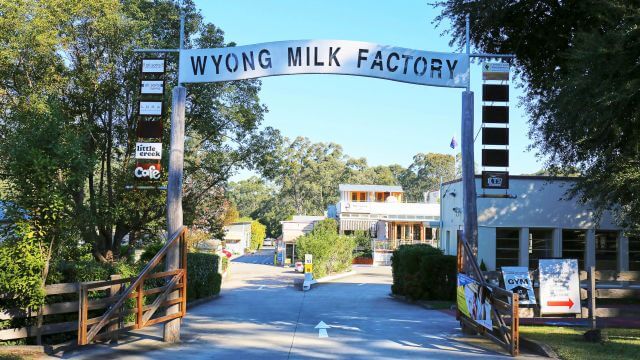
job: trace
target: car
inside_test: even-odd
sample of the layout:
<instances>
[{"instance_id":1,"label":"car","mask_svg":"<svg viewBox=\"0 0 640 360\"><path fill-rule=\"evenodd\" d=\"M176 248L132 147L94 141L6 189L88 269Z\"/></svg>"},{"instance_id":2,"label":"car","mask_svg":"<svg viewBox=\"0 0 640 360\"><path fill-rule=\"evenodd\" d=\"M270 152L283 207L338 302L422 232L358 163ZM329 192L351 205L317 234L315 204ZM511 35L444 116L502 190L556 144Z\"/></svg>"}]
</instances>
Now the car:
<instances>
[{"instance_id":1,"label":"car","mask_svg":"<svg viewBox=\"0 0 640 360\"><path fill-rule=\"evenodd\" d=\"M304 270L303 263L300 261L296 262L295 263L295 271L298 272L303 272Z\"/></svg>"}]
</instances>

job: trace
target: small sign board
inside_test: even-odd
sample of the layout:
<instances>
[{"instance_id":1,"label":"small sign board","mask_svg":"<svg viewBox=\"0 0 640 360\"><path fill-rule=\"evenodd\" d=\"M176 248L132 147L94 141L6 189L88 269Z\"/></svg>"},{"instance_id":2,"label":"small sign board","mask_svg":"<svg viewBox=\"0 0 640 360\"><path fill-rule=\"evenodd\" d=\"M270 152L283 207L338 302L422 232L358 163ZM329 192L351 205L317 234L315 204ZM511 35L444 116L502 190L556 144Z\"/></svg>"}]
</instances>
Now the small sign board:
<instances>
[{"instance_id":1,"label":"small sign board","mask_svg":"<svg viewBox=\"0 0 640 360\"><path fill-rule=\"evenodd\" d=\"M161 58L149 58L142 60L142 68L141 70L143 74L148 73L159 74L165 72L165 60Z\"/></svg>"},{"instance_id":2,"label":"small sign board","mask_svg":"<svg viewBox=\"0 0 640 360\"><path fill-rule=\"evenodd\" d=\"M489 297L491 296L489 289L483 286L476 280L464 274L458 273L457 282L457 306L460 313L487 329L492 330L492 325L491 314L492 310Z\"/></svg>"},{"instance_id":3,"label":"small sign board","mask_svg":"<svg viewBox=\"0 0 640 360\"><path fill-rule=\"evenodd\" d=\"M507 267L503 266L501 269L506 289L519 295L519 304L523 304L527 305L532 304L536 304L536 300L531 281L527 267Z\"/></svg>"},{"instance_id":4,"label":"small sign board","mask_svg":"<svg viewBox=\"0 0 640 360\"><path fill-rule=\"evenodd\" d=\"M580 288L578 266L578 261L575 259L539 259L540 298L541 314L556 314L581 313L580 294Z\"/></svg>"},{"instance_id":5,"label":"small sign board","mask_svg":"<svg viewBox=\"0 0 640 360\"><path fill-rule=\"evenodd\" d=\"M312 273L313 271L313 267L312 254L305 254L304 265L304 272L307 273Z\"/></svg>"},{"instance_id":6,"label":"small sign board","mask_svg":"<svg viewBox=\"0 0 640 360\"><path fill-rule=\"evenodd\" d=\"M134 177L138 180L160 180L161 174L161 166L159 162L154 162L152 163L137 163L134 172Z\"/></svg>"},{"instance_id":7,"label":"small sign board","mask_svg":"<svg viewBox=\"0 0 640 360\"><path fill-rule=\"evenodd\" d=\"M146 116L162 116L163 102L161 101L139 101L139 115Z\"/></svg>"},{"instance_id":8,"label":"small sign board","mask_svg":"<svg viewBox=\"0 0 640 360\"><path fill-rule=\"evenodd\" d=\"M509 172L503 171L482 171L482 189L509 189Z\"/></svg>"},{"instance_id":9,"label":"small sign board","mask_svg":"<svg viewBox=\"0 0 640 360\"><path fill-rule=\"evenodd\" d=\"M483 80L502 80L504 81L509 80L509 76L510 66L508 63L501 62L499 63L484 63L482 66L482 76Z\"/></svg>"},{"instance_id":10,"label":"small sign board","mask_svg":"<svg viewBox=\"0 0 640 360\"><path fill-rule=\"evenodd\" d=\"M482 156L482 166L493 167L509 167L509 150L497 149L482 149L481 158Z\"/></svg>"},{"instance_id":11,"label":"small sign board","mask_svg":"<svg viewBox=\"0 0 640 360\"><path fill-rule=\"evenodd\" d=\"M136 150L135 159L161 159L162 151L162 143L153 143L138 142L136 145Z\"/></svg>"},{"instance_id":12,"label":"small sign board","mask_svg":"<svg viewBox=\"0 0 640 360\"><path fill-rule=\"evenodd\" d=\"M158 120L147 121L143 120L139 120L137 124L136 132L137 138L154 138L158 139L162 138L162 121Z\"/></svg>"},{"instance_id":13,"label":"small sign board","mask_svg":"<svg viewBox=\"0 0 640 360\"><path fill-rule=\"evenodd\" d=\"M142 80L141 82L140 93L144 95L164 95L164 80Z\"/></svg>"}]
</instances>

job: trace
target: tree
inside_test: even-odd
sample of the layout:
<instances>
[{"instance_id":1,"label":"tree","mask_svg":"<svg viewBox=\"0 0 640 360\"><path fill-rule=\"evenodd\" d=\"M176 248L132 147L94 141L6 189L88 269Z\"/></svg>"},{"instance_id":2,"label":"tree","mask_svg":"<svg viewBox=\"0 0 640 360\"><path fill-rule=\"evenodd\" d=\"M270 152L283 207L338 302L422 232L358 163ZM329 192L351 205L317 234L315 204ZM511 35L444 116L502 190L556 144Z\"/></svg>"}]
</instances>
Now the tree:
<instances>
[{"instance_id":1,"label":"tree","mask_svg":"<svg viewBox=\"0 0 640 360\"><path fill-rule=\"evenodd\" d=\"M599 210L612 209L621 223L636 231L640 222L640 199L637 195L640 188L640 152L638 138L640 134L640 98L635 90L640 86L640 71L637 66L640 38L637 26L640 19L640 10L637 3L619 0L605 1L544 1L516 2L505 0L488 0L469 2L459 0L438 2L443 11L438 20L451 19L454 41L461 45L464 38L464 16L471 13L471 41L482 52L513 53L516 57L514 64L526 90L526 96L523 100L528 109L532 145L547 162L546 167L553 173L566 169L577 169L582 176L570 193Z\"/></svg>"},{"instance_id":2,"label":"tree","mask_svg":"<svg viewBox=\"0 0 640 360\"><path fill-rule=\"evenodd\" d=\"M262 224L257 220L251 220L251 242L250 247L252 250L256 250L262 248L264 240L266 237L266 226Z\"/></svg>"},{"instance_id":3,"label":"tree","mask_svg":"<svg viewBox=\"0 0 640 360\"><path fill-rule=\"evenodd\" d=\"M407 199L413 201L423 201L423 193L438 190L440 181L449 181L455 179L455 168L454 157L451 155L432 153L425 154L419 153L414 156L413 161L407 170L400 174L400 181L403 187Z\"/></svg>"},{"instance_id":4,"label":"tree","mask_svg":"<svg viewBox=\"0 0 640 360\"><path fill-rule=\"evenodd\" d=\"M227 190L227 195L230 200L237 208L240 217L249 217L256 218L256 214L263 205L272 195L272 191L262 179L255 176L250 177L250 178L236 182L229 183Z\"/></svg>"}]
</instances>

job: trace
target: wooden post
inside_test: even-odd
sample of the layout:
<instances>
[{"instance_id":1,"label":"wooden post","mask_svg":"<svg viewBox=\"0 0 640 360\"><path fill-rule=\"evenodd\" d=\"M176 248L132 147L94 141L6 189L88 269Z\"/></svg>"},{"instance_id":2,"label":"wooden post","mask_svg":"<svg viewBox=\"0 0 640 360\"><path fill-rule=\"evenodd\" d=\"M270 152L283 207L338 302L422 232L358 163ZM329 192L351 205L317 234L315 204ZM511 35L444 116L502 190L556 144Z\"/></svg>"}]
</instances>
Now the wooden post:
<instances>
[{"instance_id":1,"label":"wooden post","mask_svg":"<svg viewBox=\"0 0 640 360\"><path fill-rule=\"evenodd\" d=\"M142 328L144 324L142 323L143 315L143 309L144 303L143 299L144 283L144 279L138 286L136 290L137 294L136 299L136 306L137 310L136 317L136 329L138 329Z\"/></svg>"},{"instance_id":2,"label":"wooden post","mask_svg":"<svg viewBox=\"0 0 640 360\"><path fill-rule=\"evenodd\" d=\"M167 192L167 230L169 238L179 231L183 225L182 198L184 143L186 88L182 86L178 86L173 89L172 96L171 130L170 139L170 147L169 168ZM163 334L163 340L166 342L180 342L180 319L176 318L165 323ZM165 270L176 270L180 265L180 244L179 243L167 250ZM176 304L167 307L166 315L170 315L180 312L180 304ZM175 299L179 296L177 290L168 295L167 300ZM179 241L184 241L183 237Z\"/></svg>"},{"instance_id":3,"label":"wooden post","mask_svg":"<svg viewBox=\"0 0 640 360\"><path fill-rule=\"evenodd\" d=\"M110 339L111 343L117 343L118 339L118 335L117 330L121 324L122 318L120 309L117 309L116 312L118 318L117 322L112 324L108 326L107 332L112 332ZM122 288L122 284L117 284L115 285L111 285L108 296L111 297L118 295ZM110 280L117 280L121 279L121 275L110 275Z\"/></svg>"},{"instance_id":4,"label":"wooden post","mask_svg":"<svg viewBox=\"0 0 640 360\"><path fill-rule=\"evenodd\" d=\"M87 323L88 306L87 289L82 283L78 283L79 304L78 319L78 337L77 341L79 345L87 345Z\"/></svg>"},{"instance_id":5,"label":"wooden post","mask_svg":"<svg viewBox=\"0 0 640 360\"><path fill-rule=\"evenodd\" d=\"M519 353L519 294L512 294L512 298L511 305L512 303L511 326L511 331L510 338L511 336L510 352L512 356L517 356Z\"/></svg>"},{"instance_id":6,"label":"wooden post","mask_svg":"<svg viewBox=\"0 0 640 360\"><path fill-rule=\"evenodd\" d=\"M591 321L591 328L596 330L596 302L595 271L595 267L591 266L588 273L589 287L589 317Z\"/></svg>"},{"instance_id":7,"label":"wooden post","mask_svg":"<svg viewBox=\"0 0 640 360\"><path fill-rule=\"evenodd\" d=\"M474 170L474 96L473 92L467 90L462 93L462 127L461 131L462 165L463 207L464 225L463 238L469 245L472 251L474 257L476 257L478 252L478 245L477 238L478 234L477 223L476 190Z\"/></svg>"}]
</instances>

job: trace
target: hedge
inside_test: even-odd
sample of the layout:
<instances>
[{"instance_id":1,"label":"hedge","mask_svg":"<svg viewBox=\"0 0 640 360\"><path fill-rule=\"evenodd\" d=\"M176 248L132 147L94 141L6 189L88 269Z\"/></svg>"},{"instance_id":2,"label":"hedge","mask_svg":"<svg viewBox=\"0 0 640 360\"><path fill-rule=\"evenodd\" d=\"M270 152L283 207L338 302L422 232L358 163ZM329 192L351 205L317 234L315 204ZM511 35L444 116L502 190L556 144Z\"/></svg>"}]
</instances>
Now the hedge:
<instances>
[{"instance_id":1,"label":"hedge","mask_svg":"<svg viewBox=\"0 0 640 360\"><path fill-rule=\"evenodd\" d=\"M218 271L218 264L221 258L217 255L204 253L189 253L187 256L187 297L188 301L208 297L219 294L221 285L222 278Z\"/></svg>"},{"instance_id":2,"label":"hedge","mask_svg":"<svg viewBox=\"0 0 640 360\"><path fill-rule=\"evenodd\" d=\"M353 237L343 236L337 234L337 222L332 219L326 219L316 224L311 232L297 239L296 244L296 254L298 259L304 259L304 254L311 254L313 257L313 276L317 279L333 273L337 273L346 271L350 269L352 264L353 255L356 245Z\"/></svg>"},{"instance_id":3,"label":"hedge","mask_svg":"<svg viewBox=\"0 0 640 360\"><path fill-rule=\"evenodd\" d=\"M442 251L426 244L417 245L403 245L394 251L392 257L392 269L393 277L392 294L403 295L412 300L436 300L455 301L457 274L457 260L455 256L444 255Z\"/></svg>"}]
</instances>

